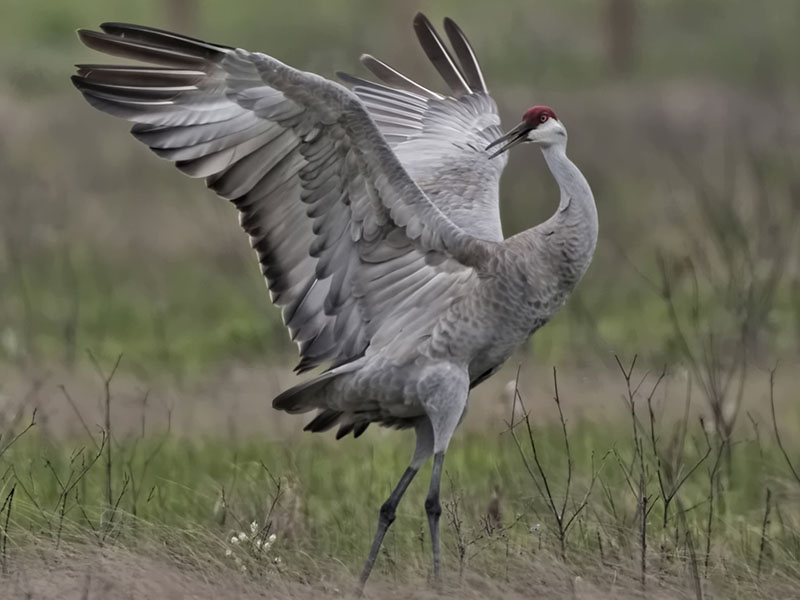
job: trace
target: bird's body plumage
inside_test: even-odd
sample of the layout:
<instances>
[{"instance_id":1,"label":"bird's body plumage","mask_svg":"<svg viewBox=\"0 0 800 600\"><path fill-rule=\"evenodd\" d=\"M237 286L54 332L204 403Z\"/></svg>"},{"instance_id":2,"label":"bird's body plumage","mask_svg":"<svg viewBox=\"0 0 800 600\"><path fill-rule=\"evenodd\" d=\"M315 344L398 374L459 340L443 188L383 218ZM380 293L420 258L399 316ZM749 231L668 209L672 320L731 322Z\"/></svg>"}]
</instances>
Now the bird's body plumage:
<instances>
[{"instance_id":1,"label":"bird's body plumage","mask_svg":"<svg viewBox=\"0 0 800 600\"><path fill-rule=\"evenodd\" d=\"M272 301L281 308L285 324L300 350L300 371L324 365L328 370L276 397L273 407L293 413L319 411L306 428L318 432L338 426L338 435L360 435L370 423L416 428L418 444L410 466L385 508L362 581L366 579L397 501L423 461L435 454L428 510L438 573L438 484L444 452L466 408L469 389L496 371L531 334L554 316L589 264L597 236L597 217L588 183L565 155L566 135L541 147L562 192L559 208L551 220L504 240L499 219L499 182L506 156L491 159L487 146L501 136L500 120L468 41L451 20L444 25L458 60L454 59L427 19L418 14L414 25L423 48L453 92L446 97L423 87L369 55L361 60L383 83L340 74L349 89L314 74L298 71L266 55L213 44L151 28L114 23L101 25L102 32L80 31L81 39L93 49L159 66L82 65L72 80L94 107L134 122L132 133L156 152L234 203L266 277Z\"/></svg>"}]
</instances>

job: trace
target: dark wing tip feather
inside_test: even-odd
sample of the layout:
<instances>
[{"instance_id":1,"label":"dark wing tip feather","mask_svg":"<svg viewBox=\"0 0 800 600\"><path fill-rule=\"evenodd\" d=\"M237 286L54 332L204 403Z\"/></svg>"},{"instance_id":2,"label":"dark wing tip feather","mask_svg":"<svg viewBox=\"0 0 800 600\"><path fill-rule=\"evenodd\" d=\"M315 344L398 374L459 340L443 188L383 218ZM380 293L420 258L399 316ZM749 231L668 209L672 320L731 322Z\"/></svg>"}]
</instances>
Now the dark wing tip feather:
<instances>
[{"instance_id":1,"label":"dark wing tip feather","mask_svg":"<svg viewBox=\"0 0 800 600\"><path fill-rule=\"evenodd\" d=\"M433 27L430 21L425 14L420 11L416 13L413 19L413 23L415 27L422 26L426 26L430 28Z\"/></svg>"},{"instance_id":2,"label":"dark wing tip feather","mask_svg":"<svg viewBox=\"0 0 800 600\"><path fill-rule=\"evenodd\" d=\"M231 47L208 43L197 39L154 28L124 23L103 23L100 27L102 31L79 29L77 34L82 43L91 49L115 56L174 67L191 67L198 68L219 60Z\"/></svg>"},{"instance_id":3,"label":"dark wing tip feather","mask_svg":"<svg viewBox=\"0 0 800 600\"><path fill-rule=\"evenodd\" d=\"M445 19L445 28L458 58L458 62L452 57L447 47L427 17L421 12L415 15L413 22L415 31L421 46L429 59L450 88L455 97L459 97L480 91L485 93L486 89L477 61L465 36L451 20ZM379 59L365 53L360 56L360 62L376 77L384 84L431 99L441 99L442 96L420 85ZM346 73L337 72L339 79L352 86L365 83Z\"/></svg>"},{"instance_id":4,"label":"dark wing tip feather","mask_svg":"<svg viewBox=\"0 0 800 600\"><path fill-rule=\"evenodd\" d=\"M100 25L101 30L106 33L115 37L153 46L178 50L208 60L213 60L219 57L221 53L232 49L231 47L207 42L199 39L160 29L146 26L117 22L107 22Z\"/></svg>"},{"instance_id":5,"label":"dark wing tip feather","mask_svg":"<svg viewBox=\"0 0 800 600\"><path fill-rule=\"evenodd\" d=\"M413 21L414 29L420 44L431 62L450 87L453 93L457 97L470 94L471 90L458 66L453 59L436 30L424 14L417 13Z\"/></svg>"},{"instance_id":6,"label":"dark wing tip feather","mask_svg":"<svg viewBox=\"0 0 800 600\"><path fill-rule=\"evenodd\" d=\"M153 40L160 38L165 40L178 41L186 43L190 43L195 46L202 47L217 51L221 49L228 50L234 49L233 47L215 43L210 43L200 39L157 28L146 26L121 22L104 22L99 26L103 31L112 35L129 36L137 34L141 37Z\"/></svg>"},{"instance_id":7,"label":"dark wing tip feather","mask_svg":"<svg viewBox=\"0 0 800 600\"><path fill-rule=\"evenodd\" d=\"M123 65L78 64L76 75L83 79L114 85L141 86L192 86L200 83L206 75L204 71L193 69L180 69L148 66L144 67Z\"/></svg>"},{"instance_id":8,"label":"dark wing tip feather","mask_svg":"<svg viewBox=\"0 0 800 600\"><path fill-rule=\"evenodd\" d=\"M99 40L104 40L107 36L101 32L94 31L89 29L81 28L75 31L79 39L83 44L92 49L95 49L93 45Z\"/></svg>"},{"instance_id":9,"label":"dark wing tip feather","mask_svg":"<svg viewBox=\"0 0 800 600\"><path fill-rule=\"evenodd\" d=\"M476 92L480 92L489 93L476 56L466 36L457 24L447 16L444 20L444 25L445 31L452 45L460 64L463 73L471 89Z\"/></svg>"},{"instance_id":10,"label":"dark wing tip feather","mask_svg":"<svg viewBox=\"0 0 800 600\"><path fill-rule=\"evenodd\" d=\"M80 29L77 33L81 42L89 48L112 56L163 65L171 67L198 68L206 66L209 56L209 50L204 48L202 50L179 43L172 44L160 43L153 43L147 40L84 29Z\"/></svg>"}]
</instances>

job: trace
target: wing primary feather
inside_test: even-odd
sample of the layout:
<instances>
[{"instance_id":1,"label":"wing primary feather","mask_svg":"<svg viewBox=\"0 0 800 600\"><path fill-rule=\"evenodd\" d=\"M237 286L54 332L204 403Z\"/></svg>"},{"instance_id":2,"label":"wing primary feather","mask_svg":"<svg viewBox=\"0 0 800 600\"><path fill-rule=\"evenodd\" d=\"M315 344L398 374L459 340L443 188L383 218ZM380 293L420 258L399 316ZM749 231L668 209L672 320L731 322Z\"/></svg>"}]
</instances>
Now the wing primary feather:
<instances>
[{"instance_id":1,"label":"wing primary feather","mask_svg":"<svg viewBox=\"0 0 800 600\"><path fill-rule=\"evenodd\" d=\"M184 70L160 67L139 67L108 65L82 64L76 66L78 70L76 75L84 80L113 85L130 85L135 86L139 85L156 86L194 85L207 75L204 71L196 70Z\"/></svg>"},{"instance_id":2,"label":"wing primary feather","mask_svg":"<svg viewBox=\"0 0 800 600\"><path fill-rule=\"evenodd\" d=\"M428 19L422 13L418 13L414 19L413 25L419 41L426 54L437 70L450 87L457 98L472 93L458 67L438 34Z\"/></svg>"},{"instance_id":3,"label":"wing primary feather","mask_svg":"<svg viewBox=\"0 0 800 600\"><path fill-rule=\"evenodd\" d=\"M411 105L421 111L426 110L429 98L423 97L416 93L367 80L341 72L336 72L338 77L353 89L357 89L363 92L379 95L384 98L390 98L396 102L406 105Z\"/></svg>"},{"instance_id":4,"label":"wing primary feather","mask_svg":"<svg viewBox=\"0 0 800 600\"><path fill-rule=\"evenodd\" d=\"M467 38L463 32L453 20L449 18L444 18L444 28L459 61L463 73L471 89L476 92L480 92L489 93L476 56Z\"/></svg>"},{"instance_id":5,"label":"wing primary feather","mask_svg":"<svg viewBox=\"0 0 800 600\"><path fill-rule=\"evenodd\" d=\"M99 26L105 33L127 39L140 41L150 45L157 45L174 49L179 48L192 54L198 55L208 59L216 58L222 52L226 50L233 50L234 48L222 45L209 43L195 38L156 28L132 24L116 22L105 22Z\"/></svg>"},{"instance_id":6,"label":"wing primary feather","mask_svg":"<svg viewBox=\"0 0 800 600\"><path fill-rule=\"evenodd\" d=\"M385 63L368 54L363 54L360 58L362 64L384 83L397 87L403 90L423 96L430 99L442 99L442 96L418 84L400 73Z\"/></svg>"},{"instance_id":7,"label":"wing primary feather","mask_svg":"<svg viewBox=\"0 0 800 600\"><path fill-rule=\"evenodd\" d=\"M88 48L114 56L174 67L201 67L206 65L206 59L202 56L186 53L182 51L144 43L136 40L130 40L110 34L82 29L77 31L80 39Z\"/></svg>"}]
</instances>

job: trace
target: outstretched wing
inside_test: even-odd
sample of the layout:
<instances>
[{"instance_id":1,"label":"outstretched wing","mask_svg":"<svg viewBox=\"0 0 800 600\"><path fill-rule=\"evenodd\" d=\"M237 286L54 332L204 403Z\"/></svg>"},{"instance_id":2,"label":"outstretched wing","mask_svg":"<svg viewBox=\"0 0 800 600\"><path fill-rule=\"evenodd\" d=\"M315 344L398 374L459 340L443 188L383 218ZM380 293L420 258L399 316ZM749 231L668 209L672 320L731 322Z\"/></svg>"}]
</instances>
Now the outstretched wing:
<instances>
[{"instance_id":1,"label":"outstretched wing","mask_svg":"<svg viewBox=\"0 0 800 600\"><path fill-rule=\"evenodd\" d=\"M458 60L454 59L428 19L421 13L414 18L414 27L422 48L452 91L452 96L443 96L423 87L370 55L362 55L361 61L382 83L376 83L342 73L337 74L363 102L408 173L437 207L464 231L480 239L498 241L503 239L499 211L499 181L507 160L506 154L490 160L486 146L502 135L496 104L489 94L475 55L465 35L451 19L445 19L444 26Z\"/></svg>"},{"instance_id":2,"label":"outstretched wing","mask_svg":"<svg viewBox=\"0 0 800 600\"><path fill-rule=\"evenodd\" d=\"M474 280L472 266L483 259L485 248L446 217L410 178L356 96L344 87L313 74L295 70L266 55L207 43L161 30L118 23L101 24L102 32L79 31L86 46L115 56L147 62L158 66L81 65L72 80L91 105L135 123L131 133L191 177L204 177L209 187L238 206L241 224L256 251L274 303L282 307L284 321L301 351L300 371L323 363L342 364L362 354L383 324L402 320L405 308L418 306L422 298L434 301L428 315L435 313L436 301L445 306L453 289Z\"/></svg>"}]
</instances>

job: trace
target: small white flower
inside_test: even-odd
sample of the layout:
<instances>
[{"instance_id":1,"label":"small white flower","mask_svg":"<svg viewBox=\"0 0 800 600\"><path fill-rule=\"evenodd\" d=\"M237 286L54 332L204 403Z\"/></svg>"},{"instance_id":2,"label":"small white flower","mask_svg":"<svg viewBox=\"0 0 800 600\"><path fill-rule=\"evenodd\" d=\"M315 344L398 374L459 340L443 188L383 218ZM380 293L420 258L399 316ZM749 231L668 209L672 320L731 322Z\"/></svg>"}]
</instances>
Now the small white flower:
<instances>
[{"instance_id":1,"label":"small white flower","mask_svg":"<svg viewBox=\"0 0 800 600\"><path fill-rule=\"evenodd\" d=\"M276 534L272 533L268 538L268 540L270 544L274 542L277 538Z\"/></svg>"},{"instance_id":2,"label":"small white flower","mask_svg":"<svg viewBox=\"0 0 800 600\"><path fill-rule=\"evenodd\" d=\"M276 557L273 559L273 563L276 565L282 564L281 563L281 559L280 557Z\"/></svg>"},{"instance_id":3,"label":"small white flower","mask_svg":"<svg viewBox=\"0 0 800 600\"><path fill-rule=\"evenodd\" d=\"M258 525L256 521L252 521L250 524L250 530L252 534L255 534L256 533L258 529Z\"/></svg>"},{"instance_id":4,"label":"small white flower","mask_svg":"<svg viewBox=\"0 0 800 600\"><path fill-rule=\"evenodd\" d=\"M531 527L530 528L530 533L533 534L537 534L539 533L541 529L541 525L538 523Z\"/></svg>"},{"instance_id":5,"label":"small white flower","mask_svg":"<svg viewBox=\"0 0 800 600\"><path fill-rule=\"evenodd\" d=\"M239 542L239 541L238 537L234 536L232 536L230 542L233 544L238 544Z\"/></svg>"},{"instance_id":6,"label":"small white flower","mask_svg":"<svg viewBox=\"0 0 800 600\"><path fill-rule=\"evenodd\" d=\"M257 549L261 549L262 545L262 541L261 539L257 539L255 543Z\"/></svg>"},{"instance_id":7,"label":"small white flower","mask_svg":"<svg viewBox=\"0 0 800 600\"><path fill-rule=\"evenodd\" d=\"M232 550L229 548L225 550L225 555L226 557L230 557L232 554Z\"/></svg>"},{"instance_id":8,"label":"small white flower","mask_svg":"<svg viewBox=\"0 0 800 600\"><path fill-rule=\"evenodd\" d=\"M246 572L247 571L247 567L245 565L241 565L241 567L240 567L242 572Z\"/></svg>"},{"instance_id":9,"label":"small white flower","mask_svg":"<svg viewBox=\"0 0 800 600\"><path fill-rule=\"evenodd\" d=\"M238 535L238 540L242 542L246 541L247 540L247 536L244 532L240 532Z\"/></svg>"}]
</instances>

